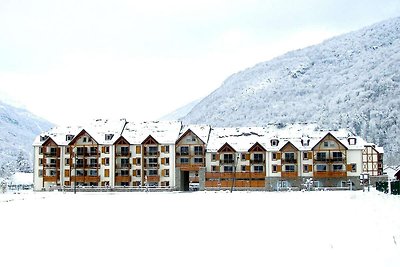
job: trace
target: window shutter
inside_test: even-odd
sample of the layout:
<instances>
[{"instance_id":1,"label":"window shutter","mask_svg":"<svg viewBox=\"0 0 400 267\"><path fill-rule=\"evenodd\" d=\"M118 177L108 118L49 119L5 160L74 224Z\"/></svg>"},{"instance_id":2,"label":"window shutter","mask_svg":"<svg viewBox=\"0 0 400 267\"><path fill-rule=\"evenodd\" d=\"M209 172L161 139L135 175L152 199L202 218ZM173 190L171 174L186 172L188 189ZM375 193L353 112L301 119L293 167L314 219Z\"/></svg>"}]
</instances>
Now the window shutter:
<instances>
[{"instance_id":1,"label":"window shutter","mask_svg":"<svg viewBox=\"0 0 400 267\"><path fill-rule=\"evenodd\" d=\"M104 171L104 175L105 177L109 177L109 169L105 169Z\"/></svg>"},{"instance_id":2,"label":"window shutter","mask_svg":"<svg viewBox=\"0 0 400 267\"><path fill-rule=\"evenodd\" d=\"M102 149L102 153L105 153L105 147L103 145Z\"/></svg>"},{"instance_id":3,"label":"window shutter","mask_svg":"<svg viewBox=\"0 0 400 267\"><path fill-rule=\"evenodd\" d=\"M220 166L216 166L216 172L220 172Z\"/></svg>"},{"instance_id":4,"label":"window shutter","mask_svg":"<svg viewBox=\"0 0 400 267\"><path fill-rule=\"evenodd\" d=\"M308 159L313 159L313 153L310 151L306 153L308 153Z\"/></svg>"},{"instance_id":5,"label":"window shutter","mask_svg":"<svg viewBox=\"0 0 400 267\"><path fill-rule=\"evenodd\" d=\"M105 158L102 158L101 163L102 161L102 165L105 165Z\"/></svg>"},{"instance_id":6,"label":"window shutter","mask_svg":"<svg viewBox=\"0 0 400 267\"><path fill-rule=\"evenodd\" d=\"M165 146L161 146L161 152L164 153L165 153Z\"/></svg>"},{"instance_id":7,"label":"window shutter","mask_svg":"<svg viewBox=\"0 0 400 267\"><path fill-rule=\"evenodd\" d=\"M132 160L133 165L136 165L137 164L137 160L138 159L134 158Z\"/></svg>"},{"instance_id":8,"label":"window shutter","mask_svg":"<svg viewBox=\"0 0 400 267\"><path fill-rule=\"evenodd\" d=\"M164 165L165 165L165 160L166 162L165 158L162 158L161 160L161 164Z\"/></svg>"},{"instance_id":9,"label":"window shutter","mask_svg":"<svg viewBox=\"0 0 400 267\"><path fill-rule=\"evenodd\" d=\"M250 160L250 154L246 154L245 156L245 160Z\"/></svg>"},{"instance_id":10,"label":"window shutter","mask_svg":"<svg viewBox=\"0 0 400 267\"><path fill-rule=\"evenodd\" d=\"M277 172L281 172L282 170L282 166L281 165L277 165Z\"/></svg>"},{"instance_id":11,"label":"window shutter","mask_svg":"<svg viewBox=\"0 0 400 267\"><path fill-rule=\"evenodd\" d=\"M141 154L141 146L136 146L136 154Z\"/></svg>"},{"instance_id":12,"label":"window shutter","mask_svg":"<svg viewBox=\"0 0 400 267\"><path fill-rule=\"evenodd\" d=\"M166 170L162 170L162 176L165 176Z\"/></svg>"},{"instance_id":13,"label":"window shutter","mask_svg":"<svg viewBox=\"0 0 400 267\"><path fill-rule=\"evenodd\" d=\"M69 170L65 170L65 174L64 175L65 177L69 177L70 175L70 171Z\"/></svg>"},{"instance_id":14,"label":"window shutter","mask_svg":"<svg viewBox=\"0 0 400 267\"><path fill-rule=\"evenodd\" d=\"M133 175L135 178L136 174L136 170L133 170Z\"/></svg>"},{"instance_id":15,"label":"window shutter","mask_svg":"<svg viewBox=\"0 0 400 267\"><path fill-rule=\"evenodd\" d=\"M61 148L57 147L56 150L56 156L59 157L60 157L61 152Z\"/></svg>"},{"instance_id":16,"label":"window shutter","mask_svg":"<svg viewBox=\"0 0 400 267\"><path fill-rule=\"evenodd\" d=\"M347 164L347 171L350 172L352 171L352 164Z\"/></svg>"},{"instance_id":17,"label":"window shutter","mask_svg":"<svg viewBox=\"0 0 400 267\"><path fill-rule=\"evenodd\" d=\"M276 155L277 160L280 160L281 158L281 153L279 152L277 152ZM279 169L279 171L280 171L280 170Z\"/></svg>"},{"instance_id":18,"label":"window shutter","mask_svg":"<svg viewBox=\"0 0 400 267\"><path fill-rule=\"evenodd\" d=\"M245 166L245 170L246 172L250 172L250 166Z\"/></svg>"},{"instance_id":19,"label":"window shutter","mask_svg":"<svg viewBox=\"0 0 400 267\"><path fill-rule=\"evenodd\" d=\"M308 171L311 172L313 171L313 165L308 165Z\"/></svg>"},{"instance_id":20,"label":"window shutter","mask_svg":"<svg viewBox=\"0 0 400 267\"><path fill-rule=\"evenodd\" d=\"M217 161L220 160L220 154L216 154L216 159Z\"/></svg>"}]
</instances>

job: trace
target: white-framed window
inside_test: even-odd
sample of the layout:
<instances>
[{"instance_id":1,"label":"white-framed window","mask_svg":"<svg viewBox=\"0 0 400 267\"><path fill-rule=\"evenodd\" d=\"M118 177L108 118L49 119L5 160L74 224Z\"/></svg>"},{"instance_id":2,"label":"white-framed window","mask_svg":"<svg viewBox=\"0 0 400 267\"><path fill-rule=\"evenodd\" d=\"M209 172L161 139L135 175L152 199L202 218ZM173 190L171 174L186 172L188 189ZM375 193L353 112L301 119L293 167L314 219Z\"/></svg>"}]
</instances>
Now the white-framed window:
<instances>
[{"instance_id":1,"label":"white-framed window","mask_svg":"<svg viewBox=\"0 0 400 267\"><path fill-rule=\"evenodd\" d=\"M203 158L194 158L194 163L197 164L202 164L203 162Z\"/></svg>"},{"instance_id":2,"label":"white-framed window","mask_svg":"<svg viewBox=\"0 0 400 267\"><path fill-rule=\"evenodd\" d=\"M211 170L212 172L216 172L217 170L217 166L211 166Z\"/></svg>"},{"instance_id":3,"label":"white-framed window","mask_svg":"<svg viewBox=\"0 0 400 267\"><path fill-rule=\"evenodd\" d=\"M169 177L170 176L170 172L169 169L166 169L165 172L165 177Z\"/></svg>"},{"instance_id":4,"label":"white-framed window","mask_svg":"<svg viewBox=\"0 0 400 267\"><path fill-rule=\"evenodd\" d=\"M356 138L349 138L348 141L349 145L356 145Z\"/></svg>"},{"instance_id":5,"label":"white-framed window","mask_svg":"<svg viewBox=\"0 0 400 267\"><path fill-rule=\"evenodd\" d=\"M272 171L273 173L277 173L278 171L278 165L272 165Z\"/></svg>"},{"instance_id":6,"label":"white-framed window","mask_svg":"<svg viewBox=\"0 0 400 267\"><path fill-rule=\"evenodd\" d=\"M196 146L195 145L194 150L195 155L203 155L203 147L201 146Z\"/></svg>"},{"instance_id":7,"label":"white-framed window","mask_svg":"<svg viewBox=\"0 0 400 267\"><path fill-rule=\"evenodd\" d=\"M342 164L334 164L333 166L332 164L333 170L334 171L343 171L343 169L344 169Z\"/></svg>"},{"instance_id":8,"label":"white-framed window","mask_svg":"<svg viewBox=\"0 0 400 267\"><path fill-rule=\"evenodd\" d=\"M70 141L73 140L74 136L75 135L71 135L70 134L66 135L66 141Z\"/></svg>"},{"instance_id":9,"label":"white-framed window","mask_svg":"<svg viewBox=\"0 0 400 267\"><path fill-rule=\"evenodd\" d=\"M272 139L271 142L271 146L278 146L279 144L279 140L277 139Z\"/></svg>"},{"instance_id":10,"label":"white-framed window","mask_svg":"<svg viewBox=\"0 0 400 267\"><path fill-rule=\"evenodd\" d=\"M303 166L303 172L307 173L308 171L309 173L309 165L305 164Z\"/></svg>"},{"instance_id":11,"label":"white-framed window","mask_svg":"<svg viewBox=\"0 0 400 267\"><path fill-rule=\"evenodd\" d=\"M355 163L351 163L351 172L357 172L357 164Z\"/></svg>"},{"instance_id":12,"label":"white-framed window","mask_svg":"<svg viewBox=\"0 0 400 267\"><path fill-rule=\"evenodd\" d=\"M114 136L114 134L105 134L105 140L108 141L112 140Z\"/></svg>"},{"instance_id":13,"label":"white-framed window","mask_svg":"<svg viewBox=\"0 0 400 267\"><path fill-rule=\"evenodd\" d=\"M233 166L224 166L224 172L233 172Z\"/></svg>"},{"instance_id":14,"label":"white-framed window","mask_svg":"<svg viewBox=\"0 0 400 267\"><path fill-rule=\"evenodd\" d=\"M183 164L189 164L189 158L180 158L180 163Z\"/></svg>"},{"instance_id":15,"label":"white-framed window","mask_svg":"<svg viewBox=\"0 0 400 267\"><path fill-rule=\"evenodd\" d=\"M289 186L289 185L288 181L284 180L280 181L278 181L278 187L281 188L288 188Z\"/></svg>"},{"instance_id":16,"label":"white-framed window","mask_svg":"<svg viewBox=\"0 0 400 267\"><path fill-rule=\"evenodd\" d=\"M317 164L316 167L317 172L326 172L327 170L327 165L321 164Z\"/></svg>"},{"instance_id":17,"label":"white-framed window","mask_svg":"<svg viewBox=\"0 0 400 267\"><path fill-rule=\"evenodd\" d=\"M285 172L295 172L295 165L284 165L285 167Z\"/></svg>"},{"instance_id":18,"label":"white-framed window","mask_svg":"<svg viewBox=\"0 0 400 267\"><path fill-rule=\"evenodd\" d=\"M216 161L216 153L212 153L211 155L212 161Z\"/></svg>"},{"instance_id":19,"label":"white-framed window","mask_svg":"<svg viewBox=\"0 0 400 267\"><path fill-rule=\"evenodd\" d=\"M254 172L259 173L263 172L264 171L264 167L259 165L255 165L257 166L254 166Z\"/></svg>"}]
</instances>

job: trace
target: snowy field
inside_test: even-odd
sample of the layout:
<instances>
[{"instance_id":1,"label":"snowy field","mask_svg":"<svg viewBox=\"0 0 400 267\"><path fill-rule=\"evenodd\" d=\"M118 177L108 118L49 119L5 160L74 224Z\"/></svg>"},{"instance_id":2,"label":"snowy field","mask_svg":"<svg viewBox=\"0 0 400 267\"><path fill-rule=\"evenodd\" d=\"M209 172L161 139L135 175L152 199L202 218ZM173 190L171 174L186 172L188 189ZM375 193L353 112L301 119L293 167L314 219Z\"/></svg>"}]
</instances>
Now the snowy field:
<instances>
[{"instance_id":1,"label":"snowy field","mask_svg":"<svg viewBox=\"0 0 400 267\"><path fill-rule=\"evenodd\" d=\"M400 196L387 196L378 192L284 192L279 193L253 192L237 192L155 193L62 193L56 192L36 193L26 191L19 194L8 193L0 195L0 266L289 266L400 266Z\"/></svg>"}]
</instances>

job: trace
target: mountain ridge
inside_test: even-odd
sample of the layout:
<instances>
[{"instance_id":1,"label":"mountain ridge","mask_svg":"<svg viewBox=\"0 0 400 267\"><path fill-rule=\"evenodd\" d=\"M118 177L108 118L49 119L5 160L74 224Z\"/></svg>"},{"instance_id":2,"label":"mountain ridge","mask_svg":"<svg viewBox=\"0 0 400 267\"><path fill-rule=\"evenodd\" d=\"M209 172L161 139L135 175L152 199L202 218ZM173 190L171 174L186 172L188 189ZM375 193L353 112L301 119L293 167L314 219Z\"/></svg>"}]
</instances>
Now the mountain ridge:
<instances>
[{"instance_id":1,"label":"mountain ridge","mask_svg":"<svg viewBox=\"0 0 400 267\"><path fill-rule=\"evenodd\" d=\"M229 76L220 87L202 100L182 119L186 123L205 123L217 126L244 126L261 125L270 123L289 124L299 122L315 122L326 128L347 128L369 140L385 147L389 164L397 162L396 155L400 147L400 142L396 138L400 133L400 127L398 122L400 101L400 72L400 18L394 18L371 26L326 40L320 44L292 51Z\"/></svg>"}]
</instances>

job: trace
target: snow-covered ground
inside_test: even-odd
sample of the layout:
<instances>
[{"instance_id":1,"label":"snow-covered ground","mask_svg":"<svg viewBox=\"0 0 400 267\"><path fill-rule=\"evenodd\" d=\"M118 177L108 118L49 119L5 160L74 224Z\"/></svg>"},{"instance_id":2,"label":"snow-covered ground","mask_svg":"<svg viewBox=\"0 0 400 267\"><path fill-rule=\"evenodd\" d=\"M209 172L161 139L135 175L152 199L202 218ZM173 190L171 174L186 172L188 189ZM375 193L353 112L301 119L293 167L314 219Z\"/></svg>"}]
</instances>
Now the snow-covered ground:
<instances>
[{"instance_id":1,"label":"snow-covered ground","mask_svg":"<svg viewBox=\"0 0 400 267\"><path fill-rule=\"evenodd\" d=\"M400 197L387 195L377 192L251 192L236 192L232 194L223 192L169 193L79 193L42 192L36 193L23 191L19 194L0 194L0 266L396 266L400 266Z\"/></svg>"}]
</instances>

